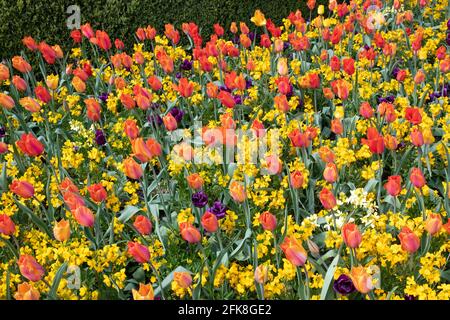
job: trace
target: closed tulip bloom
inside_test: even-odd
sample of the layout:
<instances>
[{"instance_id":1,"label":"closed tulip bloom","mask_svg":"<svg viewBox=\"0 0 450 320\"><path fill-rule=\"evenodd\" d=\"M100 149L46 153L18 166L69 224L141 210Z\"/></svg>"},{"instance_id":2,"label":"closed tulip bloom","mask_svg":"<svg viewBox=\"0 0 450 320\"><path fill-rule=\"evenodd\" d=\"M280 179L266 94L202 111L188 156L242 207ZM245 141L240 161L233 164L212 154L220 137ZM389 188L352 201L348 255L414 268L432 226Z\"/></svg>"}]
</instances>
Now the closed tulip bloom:
<instances>
[{"instance_id":1,"label":"closed tulip bloom","mask_svg":"<svg viewBox=\"0 0 450 320\"><path fill-rule=\"evenodd\" d=\"M19 92L24 92L26 91L28 86L26 81L21 77L16 75L16 76L13 77L12 82L13 84Z\"/></svg>"},{"instance_id":2,"label":"closed tulip bloom","mask_svg":"<svg viewBox=\"0 0 450 320\"><path fill-rule=\"evenodd\" d=\"M192 173L194 174L189 175L186 179L190 188L198 190L196 189L199 189L203 187L204 181L202 177L197 173Z\"/></svg>"},{"instance_id":3,"label":"closed tulip bloom","mask_svg":"<svg viewBox=\"0 0 450 320\"><path fill-rule=\"evenodd\" d=\"M401 176L397 175L396 176L392 176L388 177L388 181L387 182L384 186L388 194L395 197L399 195L402 189L402 180Z\"/></svg>"},{"instance_id":4,"label":"closed tulip bloom","mask_svg":"<svg viewBox=\"0 0 450 320\"><path fill-rule=\"evenodd\" d=\"M97 30L96 33L97 44L102 50L107 51L112 47L111 41L109 35L104 31Z\"/></svg>"},{"instance_id":5,"label":"closed tulip bloom","mask_svg":"<svg viewBox=\"0 0 450 320\"><path fill-rule=\"evenodd\" d=\"M331 131L337 135L341 135L343 133L344 129L343 125L341 120L337 118L336 118L331 121Z\"/></svg>"},{"instance_id":6,"label":"closed tulip bloom","mask_svg":"<svg viewBox=\"0 0 450 320\"><path fill-rule=\"evenodd\" d=\"M157 157L161 156L162 152L162 148L160 144L154 139L153 138L149 138L146 142L146 144L149 149L151 153L151 158Z\"/></svg>"},{"instance_id":7,"label":"closed tulip bloom","mask_svg":"<svg viewBox=\"0 0 450 320\"><path fill-rule=\"evenodd\" d=\"M367 130L367 139L361 139L361 143L368 145L370 150L373 154L382 154L384 151L385 146L383 137L382 135L378 133L377 129L370 126Z\"/></svg>"},{"instance_id":8,"label":"closed tulip bloom","mask_svg":"<svg viewBox=\"0 0 450 320\"><path fill-rule=\"evenodd\" d=\"M418 236L407 227L406 226L402 228L402 229L398 236L400 240L402 249L408 252L409 253L413 253L417 251L419 249L420 245L420 240Z\"/></svg>"},{"instance_id":9,"label":"closed tulip bloom","mask_svg":"<svg viewBox=\"0 0 450 320\"><path fill-rule=\"evenodd\" d=\"M259 221L261 224L264 230L273 231L276 229L277 224L277 220L275 216L271 213L267 211L264 211L259 217Z\"/></svg>"},{"instance_id":10,"label":"closed tulip bloom","mask_svg":"<svg viewBox=\"0 0 450 320\"><path fill-rule=\"evenodd\" d=\"M135 100L133 98L130 94L121 94L120 96L120 100L121 102L127 110L131 110L131 109L135 108L136 104Z\"/></svg>"},{"instance_id":11,"label":"closed tulip bloom","mask_svg":"<svg viewBox=\"0 0 450 320\"><path fill-rule=\"evenodd\" d=\"M345 244L349 247L352 248L358 248L362 240L362 236L357 226L353 223L346 223L342 228L341 233L342 231L342 236Z\"/></svg>"},{"instance_id":12,"label":"closed tulip bloom","mask_svg":"<svg viewBox=\"0 0 450 320\"><path fill-rule=\"evenodd\" d=\"M103 186L99 183L96 184L94 184L87 187L88 190L91 198L94 202L101 202L107 199L107 192Z\"/></svg>"},{"instance_id":13,"label":"closed tulip bloom","mask_svg":"<svg viewBox=\"0 0 450 320\"><path fill-rule=\"evenodd\" d=\"M32 133L27 134L23 133L19 141L17 141L17 145L21 151L29 156L33 156L34 157L39 155L43 153L44 149L43 145L40 141L36 139Z\"/></svg>"},{"instance_id":14,"label":"closed tulip bloom","mask_svg":"<svg viewBox=\"0 0 450 320\"><path fill-rule=\"evenodd\" d=\"M72 212L78 208L78 207L86 205L84 200L79 194L75 193L68 191L70 192L65 192L63 195L64 201L67 206Z\"/></svg>"},{"instance_id":15,"label":"closed tulip bloom","mask_svg":"<svg viewBox=\"0 0 450 320\"><path fill-rule=\"evenodd\" d=\"M244 202L247 197L245 187L240 183L236 181L232 181L229 188L230 192L230 194L234 201L240 203Z\"/></svg>"},{"instance_id":16,"label":"closed tulip bloom","mask_svg":"<svg viewBox=\"0 0 450 320\"><path fill-rule=\"evenodd\" d=\"M33 113L35 112L39 112L41 108L40 104L34 99L30 97L24 97L19 100L20 105L25 109Z\"/></svg>"},{"instance_id":17,"label":"closed tulip bloom","mask_svg":"<svg viewBox=\"0 0 450 320\"><path fill-rule=\"evenodd\" d=\"M233 97L229 92L221 90L217 96L218 99L220 100L221 104L228 108L234 108L234 107L236 103Z\"/></svg>"},{"instance_id":18,"label":"closed tulip bloom","mask_svg":"<svg viewBox=\"0 0 450 320\"><path fill-rule=\"evenodd\" d=\"M173 281L175 281L180 287L185 289L190 287L193 281L191 275L187 272L174 272L173 277Z\"/></svg>"},{"instance_id":19,"label":"closed tulip bloom","mask_svg":"<svg viewBox=\"0 0 450 320\"><path fill-rule=\"evenodd\" d=\"M333 209L336 205L336 199L334 195L329 189L324 187L320 193L319 195L319 199L321 202L324 208L328 210Z\"/></svg>"},{"instance_id":20,"label":"closed tulip bloom","mask_svg":"<svg viewBox=\"0 0 450 320\"><path fill-rule=\"evenodd\" d=\"M40 295L39 291L34 288L31 284L25 282L20 284L17 287L17 291L14 295L15 300L39 300L40 296Z\"/></svg>"},{"instance_id":21,"label":"closed tulip bloom","mask_svg":"<svg viewBox=\"0 0 450 320\"><path fill-rule=\"evenodd\" d=\"M9 187L10 191L17 195L18 195L25 199L28 199L34 196L34 188L32 184L26 181L14 180L10 185Z\"/></svg>"},{"instance_id":22,"label":"closed tulip bloom","mask_svg":"<svg viewBox=\"0 0 450 320\"><path fill-rule=\"evenodd\" d=\"M135 120L130 119L126 119L128 120L124 121L124 132L127 136L129 138L132 140L137 138L139 135L139 129L137 125Z\"/></svg>"},{"instance_id":23,"label":"closed tulip bloom","mask_svg":"<svg viewBox=\"0 0 450 320\"><path fill-rule=\"evenodd\" d=\"M95 122L100 120L101 111L101 107L97 100L93 98L87 98L89 99L85 99L84 101L86 105L87 115L90 120Z\"/></svg>"},{"instance_id":24,"label":"closed tulip bloom","mask_svg":"<svg viewBox=\"0 0 450 320\"><path fill-rule=\"evenodd\" d=\"M130 158L125 159L123 163L123 169L126 176L132 179L137 180L141 178L143 174L143 170L142 168L133 158L129 157Z\"/></svg>"},{"instance_id":25,"label":"closed tulip bloom","mask_svg":"<svg viewBox=\"0 0 450 320\"><path fill-rule=\"evenodd\" d=\"M49 89L54 91L55 90L58 88L59 80L59 76L57 75L48 75L46 79L46 83Z\"/></svg>"},{"instance_id":26,"label":"closed tulip bloom","mask_svg":"<svg viewBox=\"0 0 450 320\"><path fill-rule=\"evenodd\" d=\"M204 229L208 232L213 233L217 231L219 226L218 225L218 220L216 216L212 213L208 211L206 211L204 215L203 215L201 219L201 223Z\"/></svg>"},{"instance_id":27,"label":"closed tulip bloom","mask_svg":"<svg viewBox=\"0 0 450 320\"><path fill-rule=\"evenodd\" d=\"M61 242L66 241L70 238L71 232L70 225L69 221L63 219L58 222L55 225L53 229L53 234L56 240L61 241Z\"/></svg>"},{"instance_id":28,"label":"closed tulip bloom","mask_svg":"<svg viewBox=\"0 0 450 320\"><path fill-rule=\"evenodd\" d=\"M359 267L353 267L351 270L350 277L353 283L353 284L358 291L363 294L367 294L369 292L373 289L372 277L367 273L366 269L362 266L357 266Z\"/></svg>"},{"instance_id":29,"label":"closed tulip bloom","mask_svg":"<svg viewBox=\"0 0 450 320\"><path fill-rule=\"evenodd\" d=\"M10 76L9 68L5 65L1 63L0 64L0 82L7 80L11 77Z\"/></svg>"},{"instance_id":30,"label":"closed tulip bloom","mask_svg":"<svg viewBox=\"0 0 450 320\"><path fill-rule=\"evenodd\" d=\"M413 185L418 188L421 188L426 185L426 180L420 168L413 168L411 171L410 176L410 180Z\"/></svg>"},{"instance_id":31,"label":"closed tulip bloom","mask_svg":"<svg viewBox=\"0 0 450 320\"><path fill-rule=\"evenodd\" d=\"M290 110L290 106L288 101L286 95L282 94L274 97L274 104L276 108L280 111L284 113L288 112Z\"/></svg>"},{"instance_id":32,"label":"closed tulip bloom","mask_svg":"<svg viewBox=\"0 0 450 320\"><path fill-rule=\"evenodd\" d=\"M278 73L282 76L284 76L288 75L289 69L288 70L287 58L280 58L278 61L277 65L277 69Z\"/></svg>"},{"instance_id":33,"label":"closed tulip bloom","mask_svg":"<svg viewBox=\"0 0 450 320\"><path fill-rule=\"evenodd\" d=\"M73 215L76 220L81 226L88 227L93 227L95 219L95 217L91 210L85 206L78 206L73 212L72 210Z\"/></svg>"},{"instance_id":34,"label":"closed tulip bloom","mask_svg":"<svg viewBox=\"0 0 450 320\"><path fill-rule=\"evenodd\" d=\"M386 134L384 137L384 143L386 148L390 150L396 150L398 146L398 142L396 138L396 137L393 136L389 134Z\"/></svg>"},{"instance_id":35,"label":"closed tulip bloom","mask_svg":"<svg viewBox=\"0 0 450 320\"><path fill-rule=\"evenodd\" d=\"M184 240L190 243L198 243L201 239L201 235L199 231L191 224L186 222L180 223L180 227L179 225L181 235Z\"/></svg>"},{"instance_id":36,"label":"closed tulip bloom","mask_svg":"<svg viewBox=\"0 0 450 320\"><path fill-rule=\"evenodd\" d=\"M368 102L363 102L360 107L359 111L360 115L366 119L367 119L371 118L374 114L374 110L373 109Z\"/></svg>"},{"instance_id":37,"label":"closed tulip bloom","mask_svg":"<svg viewBox=\"0 0 450 320\"><path fill-rule=\"evenodd\" d=\"M79 189L78 188L70 179L71 178L65 177L61 182L59 186L59 189L63 192L69 191L70 192L79 193Z\"/></svg>"},{"instance_id":38,"label":"closed tulip bloom","mask_svg":"<svg viewBox=\"0 0 450 320\"><path fill-rule=\"evenodd\" d=\"M80 77L76 76L72 79L72 84L75 89L78 93L83 93L86 89L86 85L85 83Z\"/></svg>"},{"instance_id":39,"label":"closed tulip bloom","mask_svg":"<svg viewBox=\"0 0 450 320\"><path fill-rule=\"evenodd\" d=\"M18 264L20 272L24 277L33 282L36 282L41 280L45 273L45 271L43 267L37 262L35 258L30 255L26 254L20 256L18 260Z\"/></svg>"},{"instance_id":40,"label":"closed tulip bloom","mask_svg":"<svg viewBox=\"0 0 450 320\"><path fill-rule=\"evenodd\" d=\"M59 52L60 50L59 54L55 49L55 48L51 46L44 42L39 43L39 51L41 52L42 56L47 63L50 64L54 64L58 55L61 56L62 54L61 48L58 46L57 48Z\"/></svg>"},{"instance_id":41,"label":"closed tulip bloom","mask_svg":"<svg viewBox=\"0 0 450 320\"><path fill-rule=\"evenodd\" d=\"M442 219L440 214L435 214L431 213L425 222L425 230L432 236L436 235L440 230L442 226Z\"/></svg>"},{"instance_id":42,"label":"closed tulip bloom","mask_svg":"<svg viewBox=\"0 0 450 320\"><path fill-rule=\"evenodd\" d=\"M4 214L0 214L0 234L2 234L8 236L12 235L15 233L16 227L14 223L10 217L8 215Z\"/></svg>"},{"instance_id":43,"label":"closed tulip bloom","mask_svg":"<svg viewBox=\"0 0 450 320\"><path fill-rule=\"evenodd\" d=\"M280 246L284 253L286 257L291 263L297 267L302 266L304 265L307 259L307 253L306 251L298 240L292 236L285 238L283 243Z\"/></svg>"},{"instance_id":44,"label":"closed tulip bloom","mask_svg":"<svg viewBox=\"0 0 450 320\"><path fill-rule=\"evenodd\" d=\"M32 70L31 65L27 62L20 56L16 56L12 58L12 62L13 68L17 70L22 73L26 73L31 71Z\"/></svg>"},{"instance_id":45,"label":"closed tulip bloom","mask_svg":"<svg viewBox=\"0 0 450 320\"><path fill-rule=\"evenodd\" d=\"M14 99L8 95L3 93L0 93L0 106L9 110L11 110L15 105Z\"/></svg>"},{"instance_id":46,"label":"closed tulip bloom","mask_svg":"<svg viewBox=\"0 0 450 320\"><path fill-rule=\"evenodd\" d=\"M4 153L8 152L8 145L6 143L2 142L0 142L0 154L4 154Z\"/></svg>"},{"instance_id":47,"label":"closed tulip bloom","mask_svg":"<svg viewBox=\"0 0 450 320\"><path fill-rule=\"evenodd\" d=\"M297 189L302 188L305 180L304 177L303 173L301 171L295 170L297 171L293 171L290 175L290 183L292 188Z\"/></svg>"},{"instance_id":48,"label":"closed tulip bloom","mask_svg":"<svg viewBox=\"0 0 450 320\"><path fill-rule=\"evenodd\" d=\"M167 115L162 118L164 125L168 131L172 131L178 128L178 124L176 120L171 113L168 113Z\"/></svg>"},{"instance_id":49,"label":"closed tulip bloom","mask_svg":"<svg viewBox=\"0 0 450 320\"><path fill-rule=\"evenodd\" d=\"M138 138L132 141L132 150L134 154L134 156L140 160L142 162L147 162L153 158L153 155L147 144L145 142L143 138Z\"/></svg>"},{"instance_id":50,"label":"closed tulip bloom","mask_svg":"<svg viewBox=\"0 0 450 320\"><path fill-rule=\"evenodd\" d=\"M174 85L174 89L177 90L182 97L187 98L191 96L194 90L194 84L191 82L186 78L181 78L178 84L179 85Z\"/></svg>"},{"instance_id":51,"label":"closed tulip bloom","mask_svg":"<svg viewBox=\"0 0 450 320\"><path fill-rule=\"evenodd\" d=\"M319 149L319 155L322 161L323 161L326 163L331 163L335 161L335 155L333 151L328 147L326 146L324 146Z\"/></svg>"},{"instance_id":52,"label":"closed tulip bloom","mask_svg":"<svg viewBox=\"0 0 450 320\"><path fill-rule=\"evenodd\" d=\"M133 225L136 229L141 235L147 235L151 234L153 226L152 225L151 220L146 217L142 215L138 215L140 216L137 216L133 224Z\"/></svg>"},{"instance_id":53,"label":"closed tulip bloom","mask_svg":"<svg viewBox=\"0 0 450 320\"><path fill-rule=\"evenodd\" d=\"M153 288L151 284L147 284L147 285L141 283L139 284L139 288L138 290L134 289L132 289L132 292L133 300L154 300L154 292Z\"/></svg>"},{"instance_id":54,"label":"closed tulip bloom","mask_svg":"<svg viewBox=\"0 0 450 320\"><path fill-rule=\"evenodd\" d=\"M268 276L268 269L267 265L259 265L255 270L254 274L254 278L256 282L260 284L264 284L267 280Z\"/></svg>"},{"instance_id":55,"label":"closed tulip bloom","mask_svg":"<svg viewBox=\"0 0 450 320\"><path fill-rule=\"evenodd\" d=\"M351 75L355 73L355 63L354 59L350 58L345 58L342 60L343 68L344 72L345 72L349 75Z\"/></svg>"},{"instance_id":56,"label":"closed tulip bloom","mask_svg":"<svg viewBox=\"0 0 450 320\"><path fill-rule=\"evenodd\" d=\"M410 135L411 141L413 145L417 147L421 147L424 143L424 138L422 133L419 128L414 127L411 132Z\"/></svg>"},{"instance_id":57,"label":"closed tulip bloom","mask_svg":"<svg viewBox=\"0 0 450 320\"><path fill-rule=\"evenodd\" d=\"M336 181L338 177L338 170L335 164L333 163L327 163L327 164L324 170L323 175L324 178L327 182L332 183L336 182Z\"/></svg>"},{"instance_id":58,"label":"closed tulip bloom","mask_svg":"<svg viewBox=\"0 0 450 320\"><path fill-rule=\"evenodd\" d=\"M128 241L128 248L127 252L139 263L145 263L149 261L150 257L150 253L147 247L139 243L130 241L129 243Z\"/></svg>"}]
</instances>

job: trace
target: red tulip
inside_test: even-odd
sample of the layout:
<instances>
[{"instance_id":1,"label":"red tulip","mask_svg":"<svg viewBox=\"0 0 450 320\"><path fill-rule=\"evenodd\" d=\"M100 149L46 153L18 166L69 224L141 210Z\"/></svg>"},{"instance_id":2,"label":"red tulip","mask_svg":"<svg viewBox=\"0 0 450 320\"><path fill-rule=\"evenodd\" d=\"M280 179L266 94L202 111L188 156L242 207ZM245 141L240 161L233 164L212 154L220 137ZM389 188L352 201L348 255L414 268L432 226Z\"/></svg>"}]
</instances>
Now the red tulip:
<instances>
[{"instance_id":1,"label":"red tulip","mask_svg":"<svg viewBox=\"0 0 450 320\"><path fill-rule=\"evenodd\" d=\"M138 215L140 216L137 216L133 224L133 225L136 229L141 235L147 235L151 234L152 230L152 226L153 228L151 221L146 217L142 215Z\"/></svg>"},{"instance_id":2,"label":"red tulip","mask_svg":"<svg viewBox=\"0 0 450 320\"><path fill-rule=\"evenodd\" d=\"M358 248L362 240L362 237L360 232L357 226L353 223L346 223L342 228L341 233L342 231L342 236L345 244L349 247L352 248Z\"/></svg>"},{"instance_id":3,"label":"red tulip","mask_svg":"<svg viewBox=\"0 0 450 320\"><path fill-rule=\"evenodd\" d=\"M409 253L413 253L417 251L419 249L420 245L420 240L418 236L414 233L407 227L403 227L398 237L399 237L401 244L402 249L408 252Z\"/></svg>"},{"instance_id":4,"label":"red tulip","mask_svg":"<svg viewBox=\"0 0 450 320\"><path fill-rule=\"evenodd\" d=\"M333 209L336 205L336 199L333 193L328 189L324 187L320 193L319 196L319 198L324 208L328 210Z\"/></svg>"},{"instance_id":5,"label":"red tulip","mask_svg":"<svg viewBox=\"0 0 450 320\"><path fill-rule=\"evenodd\" d=\"M388 181L387 182L384 186L388 194L395 197L399 195L402 189L402 180L401 176L397 175L396 176L392 176L388 177Z\"/></svg>"},{"instance_id":6,"label":"red tulip","mask_svg":"<svg viewBox=\"0 0 450 320\"><path fill-rule=\"evenodd\" d=\"M267 211L264 211L259 217L259 221L261 224L264 230L273 231L276 229L277 221L276 216L271 213Z\"/></svg>"},{"instance_id":7,"label":"red tulip","mask_svg":"<svg viewBox=\"0 0 450 320\"><path fill-rule=\"evenodd\" d=\"M10 217L8 215L4 214L0 214L0 234L2 234L8 236L12 235L15 233L16 227L14 223Z\"/></svg>"},{"instance_id":8,"label":"red tulip","mask_svg":"<svg viewBox=\"0 0 450 320\"><path fill-rule=\"evenodd\" d=\"M149 261L150 259L150 253L147 247L139 243L129 241L127 247L128 245L128 254L130 254L137 262L141 263L145 263Z\"/></svg>"},{"instance_id":9,"label":"red tulip","mask_svg":"<svg viewBox=\"0 0 450 320\"><path fill-rule=\"evenodd\" d=\"M101 202L107 199L107 193L104 187L99 183L96 184L94 184L87 187L88 190L91 198L94 202Z\"/></svg>"},{"instance_id":10,"label":"red tulip","mask_svg":"<svg viewBox=\"0 0 450 320\"><path fill-rule=\"evenodd\" d=\"M37 262L35 258L30 255L26 254L19 256L19 258L18 263L20 272L24 277L33 282L35 282L40 281L43 277L45 273L45 271L43 267Z\"/></svg>"},{"instance_id":11,"label":"red tulip","mask_svg":"<svg viewBox=\"0 0 450 320\"><path fill-rule=\"evenodd\" d=\"M413 185L418 188L422 188L425 184L426 186L426 181L424 176L420 168L413 168L411 171L410 176L410 180Z\"/></svg>"},{"instance_id":12,"label":"red tulip","mask_svg":"<svg viewBox=\"0 0 450 320\"><path fill-rule=\"evenodd\" d=\"M204 229L208 232L213 233L217 231L219 226L218 225L218 220L216 216L212 213L208 211L206 211L204 215L203 215L201 219L201 223Z\"/></svg>"}]
</instances>

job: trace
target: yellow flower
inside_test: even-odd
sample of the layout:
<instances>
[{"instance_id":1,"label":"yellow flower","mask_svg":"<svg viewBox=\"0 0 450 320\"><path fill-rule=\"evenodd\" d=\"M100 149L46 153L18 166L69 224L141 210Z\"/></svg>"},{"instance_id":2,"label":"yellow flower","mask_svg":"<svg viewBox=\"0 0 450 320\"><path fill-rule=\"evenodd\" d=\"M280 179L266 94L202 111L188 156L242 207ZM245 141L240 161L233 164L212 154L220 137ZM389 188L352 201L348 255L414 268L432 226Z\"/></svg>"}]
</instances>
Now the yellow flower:
<instances>
[{"instance_id":1,"label":"yellow flower","mask_svg":"<svg viewBox=\"0 0 450 320\"><path fill-rule=\"evenodd\" d=\"M251 20L255 25L259 27L267 25L266 24L266 20L264 14L258 9L257 9L254 14L254 15L251 19Z\"/></svg>"}]
</instances>

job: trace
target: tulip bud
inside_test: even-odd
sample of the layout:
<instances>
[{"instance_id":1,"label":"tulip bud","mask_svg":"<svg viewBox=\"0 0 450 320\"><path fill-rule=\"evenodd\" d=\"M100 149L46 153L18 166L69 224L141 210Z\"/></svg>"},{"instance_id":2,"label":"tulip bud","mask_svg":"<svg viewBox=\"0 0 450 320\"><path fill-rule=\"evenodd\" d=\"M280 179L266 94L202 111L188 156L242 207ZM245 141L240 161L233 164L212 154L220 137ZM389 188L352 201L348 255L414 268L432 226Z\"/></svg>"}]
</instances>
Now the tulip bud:
<instances>
[{"instance_id":1,"label":"tulip bud","mask_svg":"<svg viewBox=\"0 0 450 320\"><path fill-rule=\"evenodd\" d=\"M247 196L246 193L245 187L240 183L236 181L232 181L229 188L230 192L230 194L234 201L240 203L244 202Z\"/></svg>"},{"instance_id":2,"label":"tulip bud","mask_svg":"<svg viewBox=\"0 0 450 320\"><path fill-rule=\"evenodd\" d=\"M292 236L285 238L283 243L280 246L284 253L287 259L294 265L298 267L304 265L307 259L307 254L300 242L295 238Z\"/></svg>"},{"instance_id":3,"label":"tulip bud","mask_svg":"<svg viewBox=\"0 0 450 320\"><path fill-rule=\"evenodd\" d=\"M77 222L82 226L87 227L93 227L94 223L95 217L91 210L85 206L81 205L83 206L78 206L72 213Z\"/></svg>"},{"instance_id":4,"label":"tulip bud","mask_svg":"<svg viewBox=\"0 0 450 320\"><path fill-rule=\"evenodd\" d=\"M208 211L206 211L204 215L203 215L201 219L201 223L204 229L208 232L213 233L217 231L219 226L218 225L218 220L216 216L212 213Z\"/></svg>"},{"instance_id":5,"label":"tulip bud","mask_svg":"<svg viewBox=\"0 0 450 320\"><path fill-rule=\"evenodd\" d=\"M9 187L11 192L22 197L22 198L27 199L32 198L34 195L34 189L33 185L26 181L24 181L14 180L10 185Z\"/></svg>"},{"instance_id":6,"label":"tulip bud","mask_svg":"<svg viewBox=\"0 0 450 320\"><path fill-rule=\"evenodd\" d=\"M411 171L410 176L410 180L413 185L417 188L422 188L425 184L426 186L426 181L424 176L420 168L413 168Z\"/></svg>"},{"instance_id":7,"label":"tulip bud","mask_svg":"<svg viewBox=\"0 0 450 320\"><path fill-rule=\"evenodd\" d=\"M107 196L107 193L104 187L99 183L88 186L87 188L89 192L90 196L93 201L98 203L103 201L106 200Z\"/></svg>"},{"instance_id":8,"label":"tulip bud","mask_svg":"<svg viewBox=\"0 0 450 320\"><path fill-rule=\"evenodd\" d=\"M24 277L33 282L35 282L40 281L43 277L45 273L45 271L43 267L37 262L35 258L30 255L26 254L19 256L19 258L18 263L20 272Z\"/></svg>"},{"instance_id":9,"label":"tulip bud","mask_svg":"<svg viewBox=\"0 0 450 320\"><path fill-rule=\"evenodd\" d=\"M63 242L63 241L67 241L70 237L71 234L70 223L66 220L63 219L56 223L53 229L53 233L56 240Z\"/></svg>"},{"instance_id":10,"label":"tulip bud","mask_svg":"<svg viewBox=\"0 0 450 320\"><path fill-rule=\"evenodd\" d=\"M139 290L133 289L132 288L132 292L133 300L154 300L154 293L153 288L151 284L145 285L141 283L139 285Z\"/></svg>"},{"instance_id":11,"label":"tulip bud","mask_svg":"<svg viewBox=\"0 0 450 320\"><path fill-rule=\"evenodd\" d=\"M342 235L344 242L347 246L351 248L358 248L362 240L362 237L360 232L357 226L353 223L346 223L342 228Z\"/></svg>"},{"instance_id":12,"label":"tulip bud","mask_svg":"<svg viewBox=\"0 0 450 320\"><path fill-rule=\"evenodd\" d=\"M300 171L295 171L290 174L290 178L291 186L292 188L297 189L302 188L304 183L304 176L302 172Z\"/></svg>"},{"instance_id":13,"label":"tulip bud","mask_svg":"<svg viewBox=\"0 0 450 320\"><path fill-rule=\"evenodd\" d=\"M194 174L188 175L186 179L190 188L195 189L201 189L204 183L204 181L202 177L197 173L192 173Z\"/></svg>"},{"instance_id":14,"label":"tulip bud","mask_svg":"<svg viewBox=\"0 0 450 320\"><path fill-rule=\"evenodd\" d=\"M128 249L127 251L137 262L141 263L145 263L149 261L150 257L150 253L147 247L139 243L129 241L127 247L128 245Z\"/></svg>"},{"instance_id":15,"label":"tulip bud","mask_svg":"<svg viewBox=\"0 0 450 320\"><path fill-rule=\"evenodd\" d=\"M309 239L307 239L307 245L309 250L314 258L319 258L320 256L320 249L317 244L313 241Z\"/></svg>"},{"instance_id":16,"label":"tulip bud","mask_svg":"<svg viewBox=\"0 0 450 320\"><path fill-rule=\"evenodd\" d=\"M268 269L267 265L259 265L255 270L254 274L254 278L256 282L263 285L267 280L268 276Z\"/></svg>"},{"instance_id":17,"label":"tulip bud","mask_svg":"<svg viewBox=\"0 0 450 320\"><path fill-rule=\"evenodd\" d=\"M141 235L147 235L151 234L152 230L152 226L153 228L151 221L146 217L142 215L138 215L140 216L137 216L133 224L133 225L136 229Z\"/></svg>"},{"instance_id":18,"label":"tulip bud","mask_svg":"<svg viewBox=\"0 0 450 320\"><path fill-rule=\"evenodd\" d=\"M425 230L432 236L436 235L440 230L442 226L442 219L440 215L431 213L425 222Z\"/></svg>"},{"instance_id":19,"label":"tulip bud","mask_svg":"<svg viewBox=\"0 0 450 320\"><path fill-rule=\"evenodd\" d=\"M180 287L185 289L190 287L193 281L191 275L187 272L174 272L173 277L174 280Z\"/></svg>"},{"instance_id":20,"label":"tulip bud","mask_svg":"<svg viewBox=\"0 0 450 320\"><path fill-rule=\"evenodd\" d=\"M327 164L324 170L323 175L324 179L329 183L335 183L338 177L338 171L336 165L333 163L327 163Z\"/></svg>"},{"instance_id":21,"label":"tulip bud","mask_svg":"<svg viewBox=\"0 0 450 320\"><path fill-rule=\"evenodd\" d=\"M259 221L261 224L264 230L273 231L276 229L277 221L276 217L274 215L267 211L264 211L259 217Z\"/></svg>"},{"instance_id":22,"label":"tulip bud","mask_svg":"<svg viewBox=\"0 0 450 320\"><path fill-rule=\"evenodd\" d=\"M12 235L15 233L16 227L14 223L10 217L8 215L4 214L0 214L0 234L2 234L8 236Z\"/></svg>"},{"instance_id":23,"label":"tulip bud","mask_svg":"<svg viewBox=\"0 0 450 320\"><path fill-rule=\"evenodd\" d=\"M403 227L399 235L398 236L400 240L402 249L408 252L409 253L413 253L417 251L419 249L420 245L420 240L418 236L414 233L407 227Z\"/></svg>"},{"instance_id":24,"label":"tulip bud","mask_svg":"<svg viewBox=\"0 0 450 320\"><path fill-rule=\"evenodd\" d=\"M319 195L319 199L321 202L324 208L327 210L333 209L336 205L336 199L334 195L329 189L325 188L323 188Z\"/></svg>"},{"instance_id":25,"label":"tulip bud","mask_svg":"<svg viewBox=\"0 0 450 320\"><path fill-rule=\"evenodd\" d=\"M131 157L124 160L123 165L123 169L126 176L132 179L136 180L141 178L143 174L143 170L141 166L132 158Z\"/></svg>"},{"instance_id":26,"label":"tulip bud","mask_svg":"<svg viewBox=\"0 0 450 320\"><path fill-rule=\"evenodd\" d=\"M201 238L201 236L199 232L192 224L185 222L184 222L179 225L181 235L184 240L190 243L196 243L200 242Z\"/></svg>"}]
</instances>

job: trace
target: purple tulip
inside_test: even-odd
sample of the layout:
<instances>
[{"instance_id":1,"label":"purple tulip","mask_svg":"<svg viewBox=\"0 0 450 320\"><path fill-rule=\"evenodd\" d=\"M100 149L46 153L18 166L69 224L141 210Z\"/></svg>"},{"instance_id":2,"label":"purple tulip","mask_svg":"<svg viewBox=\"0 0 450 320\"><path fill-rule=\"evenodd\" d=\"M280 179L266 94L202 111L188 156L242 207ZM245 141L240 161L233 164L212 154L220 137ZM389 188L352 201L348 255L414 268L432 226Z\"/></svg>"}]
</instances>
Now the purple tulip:
<instances>
[{"instance_id":1,"label":"purple tulip","mask_svg":"<svg viewBox=\"0 0 450 320\"><path fill-rule=\"evenodd\" d=\"M208 197L203 191L199 191L199 192L193 194L192 197L192 201L195 207L201 208L205 207L208 201Z\"/></svg>"},{"instance_id":2,"label":"purple tulip","mask_svg":"<svg viewBox=\"0 0 450 320\"><path fill-rule=\"evenodd\" d=\"M334 281L333 288L336 292L342 295L346 295L352 293L356 291L356 289L352 281L348 275L343 274L341 275L340 275L338 279Z\"/></svg>"},{"instance_id":3,"label":"purple tulip","mask_svg":"<svg viewBox=\"0 0 450 320\"><path fill-rule=\"evenodd\" d=\"M225 217L227 209L227 207L219 201L215 201L212 207L211 207L207 210L209 211L215 215L219 219L221 219Z\"/></svg>"},{"instance_id":4,"label":"purple tulip","mask_svg":"<svg viewBox=\"0 0 450 320\"><path fill-rule=\"evenodd\" d=\"M106 144L106 138L103 131L99 129L98 128L95 132L95 140L97 144L97 145L102 146Z\"/></svg>"}]
</instances>

